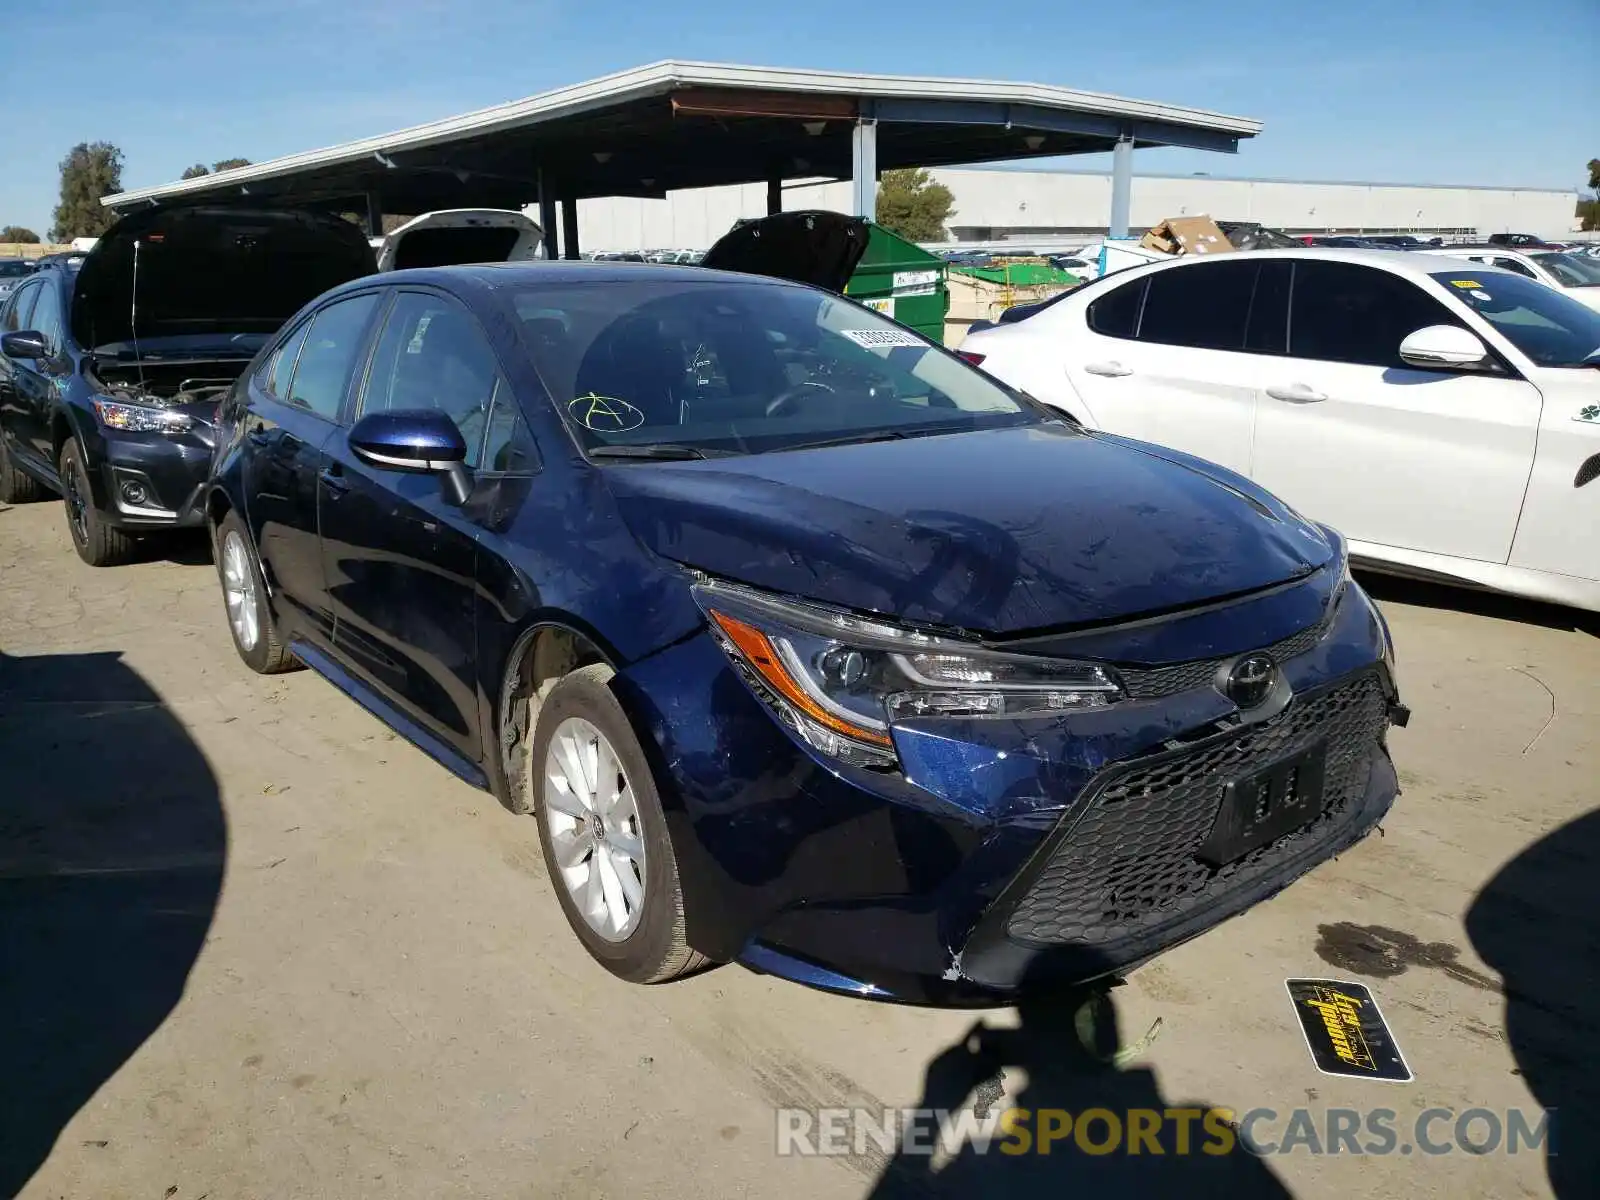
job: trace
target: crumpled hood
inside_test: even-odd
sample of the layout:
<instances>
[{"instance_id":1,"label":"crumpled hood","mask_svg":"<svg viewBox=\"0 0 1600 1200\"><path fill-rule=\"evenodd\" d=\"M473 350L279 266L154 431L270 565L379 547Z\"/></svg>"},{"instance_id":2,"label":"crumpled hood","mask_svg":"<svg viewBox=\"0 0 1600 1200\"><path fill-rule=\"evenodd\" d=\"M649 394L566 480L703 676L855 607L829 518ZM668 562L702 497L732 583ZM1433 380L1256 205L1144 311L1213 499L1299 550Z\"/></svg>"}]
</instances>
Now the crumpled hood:
<instances>
[{"instance_id":1,"label":"crumpled hood","mask_svg":"<svg viewBox=\"0 0 1600 1200\"><path fill-rule=\"evenodd\" d=\"M197 206L143 210L122 218L100 237L78 271L71 301L71 326L78 345L91 349L141 338L206 335L270 334L305 304L328 289L375 270L375 257L361 229L337 216L307 211ZM135 285L135 243L139 250Z\"/></svg>"},{"instance_id":2,"label":"crumpled hood","mask_svg":"<svg viewBox=\"0 0 1600 1200\"><path fill-rule=\"evenodd\" d=\"M1187 607L1295 579L1326 563L1335 553L1324 535L1254 485L1211 463L1058 424L690 462L617 464L602 468L625 520L643 544L662 556L730 580L901 619L1000 635L1105 622Z\"/></svg>"}]
</instances>

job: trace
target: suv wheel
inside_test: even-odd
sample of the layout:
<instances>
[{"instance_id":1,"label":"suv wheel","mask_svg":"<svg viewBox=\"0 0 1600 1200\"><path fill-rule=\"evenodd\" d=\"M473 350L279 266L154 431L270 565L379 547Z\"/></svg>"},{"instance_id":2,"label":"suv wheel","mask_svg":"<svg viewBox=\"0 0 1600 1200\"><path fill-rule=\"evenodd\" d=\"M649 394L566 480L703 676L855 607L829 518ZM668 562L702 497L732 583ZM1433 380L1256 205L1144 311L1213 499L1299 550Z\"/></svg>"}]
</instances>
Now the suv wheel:
<instances>
[{"instance_id":1,"label":"suv wheel","mask_svg":"<svg viewBox=\"0 0 1600 1200\"><path fill-rule=\"evenodd\" d=\"M609 687L611 668L598 664L579 669L558 682L542 703L528 767L544 858L562 909L576 935L595 959L618 977L637 983L662 982L696 970L709 961L687 946L680 879L653 778L627 717Z\"/></svg>"},{"instance_id":2,"label":"suv wheel","mask_svg":"<svg viewBox=\"0 0 1600 1200\"><path fill-rule=\"evenodd\" d=\"M44 485L15 466L5 445L4 435L0 432L0 502L13 504L30 502L41 498L46 490Z\"/></svg>"},{"instance_id":3,"label":"suv wheel","mask_svg":"<svg viewBox=\"0 0 1600 1200\"><path fill-rule=\"evenodd\" d=\"M59 465L65 513L74 548L85 563L98 567L120 565L129 561L136 555L138 547L136 539L122 530L106 522L94 505L92 491L82 449L77 440L69 440L63 448Z\"/></svg>"},{"instance_id":4,"label":"suv wheel","mask_svg":"<svg viewBox=\"0 0 1600 1200\"><path fill-rule=\"evenodd\" d=\"M241 661L259 674L275 674L297 669L300 665L283 643L268 604L265 582L257 556L245 525L235 512L229 512L215 530L216 560L230 632Z\"/></svg>"}]
</instances>

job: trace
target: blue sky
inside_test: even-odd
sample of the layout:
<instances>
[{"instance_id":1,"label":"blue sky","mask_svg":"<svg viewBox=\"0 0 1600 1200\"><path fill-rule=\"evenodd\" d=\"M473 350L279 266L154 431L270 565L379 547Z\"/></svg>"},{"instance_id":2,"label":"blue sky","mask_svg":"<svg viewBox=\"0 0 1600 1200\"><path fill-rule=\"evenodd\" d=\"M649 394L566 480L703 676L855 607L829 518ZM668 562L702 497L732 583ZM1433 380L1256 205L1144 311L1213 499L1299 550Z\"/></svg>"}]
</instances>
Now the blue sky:
<instances>
[{"instance_id":1,"label":"blue sky","mask_svg":"<svg viewBox=\"0 0 1600 1200\"><path fill-rule=\"evenodd\" d=\"M1578 187L1588 158L1600 156L1600 0L1528 0L1516 5L1478 0L1354 0L1339 6L1278 0L1143 1L1124 8L1059 0L1013 0L1006 4L821 0L773 5L731 0L570 4L557 0L180 0L71 0L32 7L0 73L0 221L46 231L58 188L57 162L77 141L110 140L126 151L125 186L136 187L174 180L189 163L240 155L258 161L482 107L665 57L895 73L928 73L1035 81L1197 106L1265 120L1264 133L1232 157L1177 150L1141 151L1135 170L1263 177ZM1062 165L1098 167L1086 157Z\"/></svg>"}]
</instances>

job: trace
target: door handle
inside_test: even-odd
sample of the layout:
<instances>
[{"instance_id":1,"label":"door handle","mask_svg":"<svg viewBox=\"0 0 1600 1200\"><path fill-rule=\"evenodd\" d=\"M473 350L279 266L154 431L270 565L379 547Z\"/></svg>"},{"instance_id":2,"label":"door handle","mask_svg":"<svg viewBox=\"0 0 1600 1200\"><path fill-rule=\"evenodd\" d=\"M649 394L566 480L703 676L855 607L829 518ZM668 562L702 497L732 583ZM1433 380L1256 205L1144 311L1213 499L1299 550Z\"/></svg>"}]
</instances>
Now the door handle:
<instances>
[{"instance_id":1,"label":"door handle","mask_svg":"<svg viewBox=\"0 0 1600 1200\"><path fill-rule=\"evenodd\" d=\"M1088 363L1083 368L1086 373L1098 376L1111 378L1127 376L1133 374L1133 370L1116 361Z\"/></svg>"},{"instance_id":2,"label":"door handle","mask_svg":"<svg viewBox=\"0 0 1600 1200\"><path fill-rule=\"evenodd\" d=\"M331 498L337 498L349 491L351 485L338 467L334 466L324 469L319 475L319 480L329 493Z\"/></svg>"},{"instance_id":3,"label":"door handle","mask_svg":"<svg viewBox=\"0 0 1600 1200\"><path fill-rule=\"evenodd\" d=\"M1297 383L1289 386L1272 386L1265 389L1267 395L1278 400L1291 403L1312 403L1324 401L1328 398L1327 394L1313 390L1304 384Z\"/></svg>"}]
</instances>

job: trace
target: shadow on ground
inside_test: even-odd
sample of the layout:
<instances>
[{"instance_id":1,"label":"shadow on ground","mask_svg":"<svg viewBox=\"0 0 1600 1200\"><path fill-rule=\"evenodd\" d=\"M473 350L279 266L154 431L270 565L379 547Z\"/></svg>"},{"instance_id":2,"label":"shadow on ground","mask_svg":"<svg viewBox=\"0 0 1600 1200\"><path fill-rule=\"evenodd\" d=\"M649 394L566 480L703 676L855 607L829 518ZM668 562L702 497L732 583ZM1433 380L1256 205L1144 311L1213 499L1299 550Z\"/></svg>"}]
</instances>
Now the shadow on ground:
<instances>
[{"instance_id":1,"label":"shadow on ground","mask_svg":"<svg viewBox=\"0 0 1600 1200\"><path fill-rule=\"evenodd\" d=\"M981 1151L981 1140L969 1136L946 1161L902 1148L882 1172L868 1200L910 1200L923 1197L1011 1200L1036 1197L1225 1197L1231 1200L1285 1200L1290 1194L1265 1163L1238 1146L1221 1113L1207 1125L1203 1115L1215 1106L1202 1100L1163 1098L1154 1072L1138 1065L1120 1069L1111 1061L1123 1041L1111 992L1094 1001L1091 994L1054 992L1020 1003L1017 1028L995 1028L980 1020L930 1063L917 1107L952 1112L967 1108L979 1119L994 1109L1027 1109L1028 1142L1003 1136L1003 1126ZM1131 1111L1165 1114L1175 1109L1189 1110L1187 1146L1180 1141L1178 1120L1161 1120L1158 1154L1147 1140L1132 1154L1127 1134ZM1074 1124L1042 1154L1037 1140L1044 1122L1040 1109L1069 1113ZM1092 1109L1100 1109L1117 1121L1121 1136L1112 1144L1106 1115L1090 1118L1085 1144L1076 1141L1076 1123ZM1086 1000L1093 1005L1093 1023L1081 1029L1075 1016ZM1000 1098L1001 1080L1017 1080L1020 1074L1027 1082L1019 1091L1011 1084Z\"/></svg>"},{"instance_id":2,"label":"shadow on ground","mask_svg":"<svg viewBox=\"0 0 1600 1200\"><path fill-rule=\"evenodd\" d=\"M1600 637L1600 615L1569 607L1479 590L1374 573L1358 569L1356 573L1363 588L1376 600L1452 611L1563 630L1573 630Z\"/></svg>"},{"instance_id":3,"label":"shadow on ground","mask_svg":"<svg viewBox=\"0 0 1600 1200\"><path fill-rule=\"evenodd\" d=\"M210 925L222 879L227 835L217 782L200 749L150 686L115 653L15 656L0 655L0 1046L0 1196L15 1196L48 1156L66 1123L163 1022L177 1003Z\"/></svg>"},{"instance_id":4,"label":"shadow on ground","mask_svg":"<svg viewBox=\"0 0 1600 1200\"><path fill-rule=\"evenodd\" d=\"M1467 914L1466 929L1477 952L1503 979L1506 1034L1520 1071L1540 1106L1557 1111L1552 1123L1554 1153L1546 1161L1552 1189L1563 1200L1600 1194L1600 1058L1600 885L1600 809L1555 830L1510 861L1478 894Z\"/></svg>"}]
</instances>

